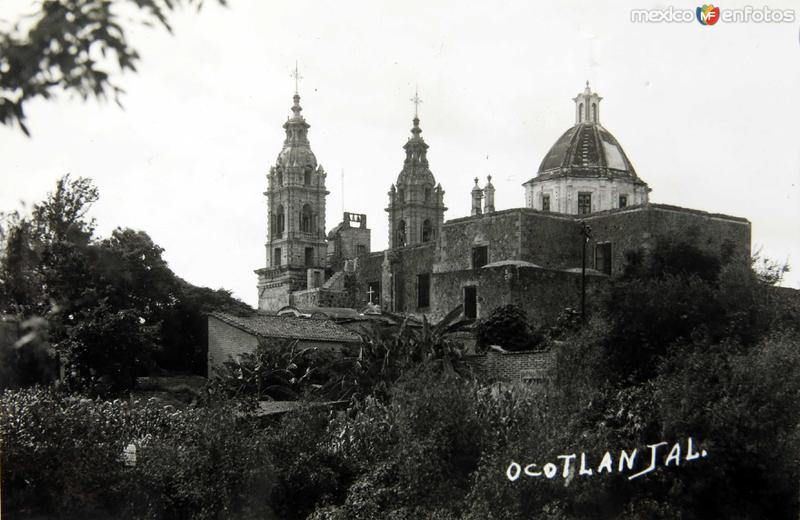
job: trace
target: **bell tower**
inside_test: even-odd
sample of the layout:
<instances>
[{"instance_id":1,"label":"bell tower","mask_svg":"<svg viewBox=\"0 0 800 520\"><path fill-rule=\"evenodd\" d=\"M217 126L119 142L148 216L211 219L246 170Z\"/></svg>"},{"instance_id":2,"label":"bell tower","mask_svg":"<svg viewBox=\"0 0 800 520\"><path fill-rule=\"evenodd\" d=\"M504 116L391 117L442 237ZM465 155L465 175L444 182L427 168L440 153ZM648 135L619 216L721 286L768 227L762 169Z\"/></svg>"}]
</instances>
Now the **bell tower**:
<instances>
[{"instance_id":1,"label":"bell tower","mask_svg":"<svg viewBox=\"0 0 800 520\"><path fill-rule=\"evenodd\" d=\"M443 221L446 208L443 203L444 190L436 181L429 167L427 155L428 146L420 135L422 131L419 125L418 108L421 101L417 92L412 100L415 105L415 114L411 131L412 135L405 144L405 161L396 183L391 186L389 193L389 204L386 210L389 215L389 248L395 248L433 241L437 238Z\"/></svg>"},{"instance_id":2,"label":"bell tower","mask_svg":"<svg viewBox=\"0 0 800 520\"><path fill-rule=\"evenodd\" d=\"M302 115L298 85L300 76L295 66L295 92L291 109L292 114L283 125L286 134L281 151L267 176L268 187L264 194L267 198L268 220L265 267L255 271L258 275L259 310L276 310L291 303L291 292L318 287L324 282L324 265L327 249L325 229L325 205L328 192L325 186L326 174L311 149L307 134L310 126Z\"/></svg>"},{"instance_id":3,"label":"bell tower","mask_svg":"<svg viewBox=\"0 0 800 520\"><path fill-rule=\"evenodd\" d=\"M326 252L325 229L325 203L328 192L325 187L326 175L322 166L318 165L307 136L309 125L301 114L300 97L296 88L293 98L292 114L283 125L286 135L282 149L268 175L268 189L265 193L268 203L269 219L266 266L271 267L314 268L323 267ZM296 82L300 76L295 69Z\"/></svg>"}]
</instances>

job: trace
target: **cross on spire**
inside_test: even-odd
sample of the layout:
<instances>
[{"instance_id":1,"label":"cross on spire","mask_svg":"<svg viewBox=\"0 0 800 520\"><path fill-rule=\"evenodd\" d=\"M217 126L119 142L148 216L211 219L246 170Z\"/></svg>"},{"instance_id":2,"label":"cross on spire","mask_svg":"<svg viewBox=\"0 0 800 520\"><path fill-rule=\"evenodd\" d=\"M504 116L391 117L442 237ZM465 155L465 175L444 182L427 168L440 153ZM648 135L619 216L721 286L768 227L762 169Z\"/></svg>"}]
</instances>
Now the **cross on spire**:
<instances>
[{"instance_id":1,"label":"cross on spire","mask_svg":"<svg viewBox=\"0 0 800 520\"><path fill-rule=\"evenodd\" d=\"M422 101L418 94L418 88L415 88L415 93L414 97L410 99L414 104L415 106L415 118L418 118L418 110L419 106L422 102Z\"/></svg>"},{"instance_id":2,"label":"cross on spire","mask_svg":"<svg viewBox=\"0 0 800 520\"><path fill-rule=\"evenodd\" d=\"M304 78L300 75L298 67L298 62L296 61L295 69L294 70L290 76L295 79L295 95L299 95L299 81Z\"/></svg>"}]
</instances>

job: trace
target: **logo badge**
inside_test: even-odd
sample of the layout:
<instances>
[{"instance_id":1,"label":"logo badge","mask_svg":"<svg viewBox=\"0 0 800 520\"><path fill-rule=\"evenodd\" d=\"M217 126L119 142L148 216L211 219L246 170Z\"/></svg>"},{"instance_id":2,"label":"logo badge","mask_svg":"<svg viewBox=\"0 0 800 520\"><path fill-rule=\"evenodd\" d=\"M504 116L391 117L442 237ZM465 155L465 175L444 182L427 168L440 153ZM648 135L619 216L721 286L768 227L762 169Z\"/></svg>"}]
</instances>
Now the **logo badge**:
<instances>
[{"instance_id":1,"label":"logo badge","mask_svg":"<svg viewBox=\"0 0 800 520\"><path fill-rule=\"evenodd\" d=\"M707 5L705 4L701 7L696 7L696 16L699 23L703 25L712 25L716 24L719 20L720 16L720 11L719 7L715 7L711 4Z\"/></svg>"}]
</instances>

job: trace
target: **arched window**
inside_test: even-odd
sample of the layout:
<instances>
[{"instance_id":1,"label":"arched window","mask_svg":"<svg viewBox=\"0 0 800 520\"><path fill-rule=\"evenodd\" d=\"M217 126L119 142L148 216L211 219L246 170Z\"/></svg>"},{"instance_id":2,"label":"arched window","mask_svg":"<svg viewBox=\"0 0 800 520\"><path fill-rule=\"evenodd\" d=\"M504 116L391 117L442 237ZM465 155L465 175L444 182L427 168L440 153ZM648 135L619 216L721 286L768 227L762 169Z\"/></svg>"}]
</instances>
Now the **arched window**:
<instances>
[{"instance_id":1,"label":"arched window","mask_svg":"<svg viewBox=\"0 0 800 520\"><path fill-rule=\"evenodd\" d=\"M405 192L402 188L398 190L398 201L402 203L403 202L405 201Z\"/></svg>"},{"instance_id":2,"label":"arched window","mask_svg":"<svg viewBox=\"0 0 800 520\"><path fill-rule=\"evenodd\" d=\"M597 121L597 107L596 103L593 103L592 106L592 121L596 123Z\"/></svg>"},{"instance_id":3,"label":"arched window","mask_svg":"<svg viewBox=\"0 0 800 520\"><path fill-rule=\"evenodd\" d=\"M396 247L403 247L406 243L406 224L404 220L399 220L397 228L397 240Z\"/></svg>"},{"instance_id":4,"label":"arched window","mask_svg":"<svg viewBox=\"0 0 800 520\"><path fill-rule=\"evenodd\" d=\"M431 189L432 188L426 187L424 191L424 198L425 202L430 202L431 194Z\"/></svg>"},{"instance_id":5,"label":"arched window","mask_svg":"<svg viewBox=\"0 0 800 520\"><path fill-rule=\"evenodd\" d=\"M584 107L583 103L580 103L579 106L579 123L583 121L583 109Z\"/></svg>"},{"instance_id":6,"label":"arched window","mask_svg":"<svg viewBox=\"0 0 800 520\"><path fill-rule=\"evenodd\" d=\"M431 223L429 219L426 219L422 225L422 241L427 242L433 239L433 231Z\"/></svg>"},{"instance_id":7,"label":"arched window","mask_svg":"<svg viewBox=\"0 0 800 520\"><path fill-rule=\"evenodd\" d=\"M285 220L284 209L282 205L279 205L275 217L275 229L276 237L281 238L284 230Z\"/></svg>"},{"instance_id":8,"label":"arched window","mask_svg":"<svg viewBox=\"0 0 800 520\"><path fill-rule=\"evenodd\" d=\"M282 186L283 184L283 179L282 170L280 169L278 169L276 175L276 181L278 186Z\"/></svg>"},{"instance_id":9,"label":"arched window","mask_svg":"<svg viewBox=\"0 0 800 520\"><path fill-rule=\"evenodd\" d=\"M312 212L310 204L305 204L302 209L301 214L301 219L300 226L301 232L312 232Z\"/></svg>"},{"instance_id":10,"label":"arched window","mask_svg":"<svg viewBox=\"0 0 800 520\"><path fill-rule=\"evenodd\" d=\"M310 185L311 183L311 177L312 171L311 173L311 168L306 168L304 171L304 185Z\"/></svg>"}]
</instances>

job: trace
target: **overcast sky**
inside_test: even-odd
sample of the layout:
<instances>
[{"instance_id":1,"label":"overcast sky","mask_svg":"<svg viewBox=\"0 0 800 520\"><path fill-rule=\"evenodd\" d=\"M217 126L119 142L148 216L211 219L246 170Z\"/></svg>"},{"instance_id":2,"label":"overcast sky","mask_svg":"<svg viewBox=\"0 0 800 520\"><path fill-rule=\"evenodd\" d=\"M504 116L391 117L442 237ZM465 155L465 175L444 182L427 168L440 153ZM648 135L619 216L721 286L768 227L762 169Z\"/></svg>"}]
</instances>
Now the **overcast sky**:
<instances>
[{"instance_id":1,"label":"overcast sky","mask_svg":"<svg viewBox=\"0 0 800 520\"><path fill-rule=\"evenodd\" d=\"M294 87L290 74L297 59L303 79L300 88L312 149L328 173L327 230L340 221L342 210L367 214L374 251L387 246L386 193L400 171L412 120L414 86L419 84L421 128L429 147L430 168L445 190L448 220L469 214L472 179L492 174L498 210L525 205L522 183L533 177L546 151L574 121L573 99L588 79L603 98L600 122L615 135L639 174L652 187L651 201L745 217L751 221L753 251L795 265L785 284L798 288L800 281L800 23L767 24L631 23L630 8L697 7L689 3L606 2L550 2L380 1L230 0L228 9L208 3L199 16L190 9L173 17L175 33L135 26L128 30L142 57L138 72L118 78L127 92L123 105L86 103L65 96L53 102L34 102L28 107L30 139L17 130L0 126L0 211L41 200L63 173L93 178L101 196L92 211L102 236L119 226L145 230L163 249L173 271L194 284L230 289L249 304L256 305L255 269L265 266L266 213L266 173L280 151ZM1 0L0 16L11 19L28 0ZM796 2L768 2L770 8L795 8ZM725 2L723 9L749 4Z\"/></svg>"}]
</instances>

